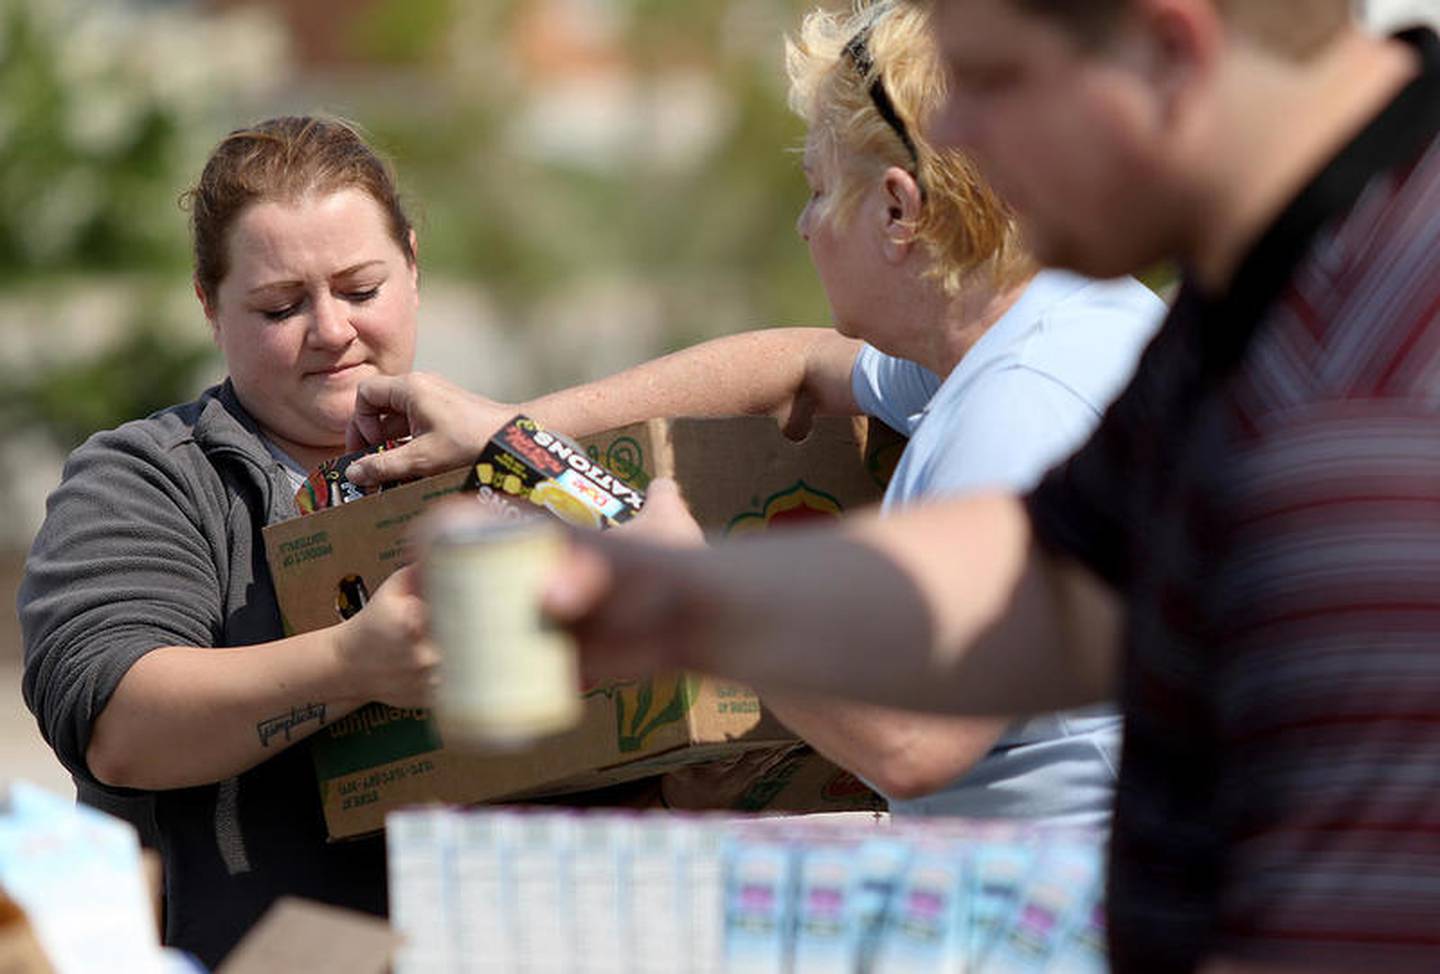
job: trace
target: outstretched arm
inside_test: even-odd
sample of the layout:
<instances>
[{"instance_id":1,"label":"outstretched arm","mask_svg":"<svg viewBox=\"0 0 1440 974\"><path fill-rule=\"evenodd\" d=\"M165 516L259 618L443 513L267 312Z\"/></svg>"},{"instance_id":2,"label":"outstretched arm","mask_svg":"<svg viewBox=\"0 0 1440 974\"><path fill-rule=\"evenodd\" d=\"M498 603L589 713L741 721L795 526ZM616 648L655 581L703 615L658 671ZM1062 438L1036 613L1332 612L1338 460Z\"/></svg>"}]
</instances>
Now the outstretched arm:
<instances>
[{"instance_id":1,"label":"outstretched arm","mask_svg":"<svg viewBox=\"0 0 1440 974\"><path fill-rule=\"evenodd\" d=\"M856 774L890 800L910 800L930 795L948 786L984 758L999 739L1009 722L999 718L956 717L917 713L840 700L792 694L770 694L763 699L767 707L792 730L828 759Z\"/></svg>"},{"instance_id":2,"label":"outstretched arm","mask_svg":"<svg viewBox=\"0 0 1440 974\"><path fill-rule=\"evenodd\" d=\"M815 415L851 415L857 412L850 385L851 371L861 344L825 328L789 328L756 331L709 341L639 365L615 375L516 404L499 403L468 393L437 377L423 374L368 379L361 384L348 438L352 448L409 435L415 438L410 444L351 464L346 475L361 485L434 473L460 466L476 457L495 430L517 413L525 413L547 427L577 437L647 419L665 416L777 415L794 438L805 435Z\"/></svg>"},{"instance_id":3,"label":"outstretched arm","mask_svg":"<svg viewBox=\"0 0 1440 974\"><path fill-rule=\"evenodd\" d=\"M1006 720L990 718L961 718L923 714L866 705L851 701L794 694L767 694L765 705L795 732L831 761L856 773L889 798L917 798L939 790L967 771L988 752L1008 724ZM686 508L673 481L658 477L650 486L644 510L638 518L616 530L618 536L692 548L703 544L703 535Z\"/></svg>"},{"instance_id":4,"label":"outstretched arm","mask_svg":"<svg viewBox=\"0 0 1440 974\"><path fill-rule=\"evenodd\" d=\"M573 558L555 578L548 594L549 609L575 631L591 668L611 666L627 672L664 666L691 668L741 680L766 693L791 691L845 697L890 706L981 716L1011 716L1082 706L1112 698L1116 674L1119 607L1114 593L1077 564L1050 556L1034 542L1024 506L1013 496L990 495L921 506L881 521L866 517L841 530L816 530L735 543L707 551L672 551L605 537L575 537Z\"/></svg>"}]
</instances>

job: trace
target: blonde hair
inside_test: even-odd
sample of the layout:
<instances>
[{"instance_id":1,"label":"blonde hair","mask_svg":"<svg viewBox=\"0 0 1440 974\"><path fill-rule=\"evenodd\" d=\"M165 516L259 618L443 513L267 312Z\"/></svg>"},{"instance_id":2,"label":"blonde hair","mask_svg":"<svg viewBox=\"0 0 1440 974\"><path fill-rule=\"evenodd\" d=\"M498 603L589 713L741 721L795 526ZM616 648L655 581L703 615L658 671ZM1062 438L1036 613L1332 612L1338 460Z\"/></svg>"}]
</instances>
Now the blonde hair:
<instances>
[{"instance_id":1,"label":"blonde hair","mask_svg":"<svg viewBox=\"0 0 1440 974\"><path fill-rule=\"evenodd\" d=\"M845 222L865 192L890 165L912 171L926 198L914 232L934 259L929 272L952 297L975 272L987 271L999 287L1018 285L1035 271L1034 261L1022 247L1014 214L994 193L965 154L949 149L937 150L926 135L926 122L945 100L945 83L925 12L910 5L859 0L849 16L816 9L805 17L796 36L785 40L790 106L809 125L811 146L828 153L837 184L822 219ZM915 161L895 128L880 115L869 89L878 76L916 149ZM875 67L867 77L845 48L861 35Z\"/></svg>"}]
</instances>

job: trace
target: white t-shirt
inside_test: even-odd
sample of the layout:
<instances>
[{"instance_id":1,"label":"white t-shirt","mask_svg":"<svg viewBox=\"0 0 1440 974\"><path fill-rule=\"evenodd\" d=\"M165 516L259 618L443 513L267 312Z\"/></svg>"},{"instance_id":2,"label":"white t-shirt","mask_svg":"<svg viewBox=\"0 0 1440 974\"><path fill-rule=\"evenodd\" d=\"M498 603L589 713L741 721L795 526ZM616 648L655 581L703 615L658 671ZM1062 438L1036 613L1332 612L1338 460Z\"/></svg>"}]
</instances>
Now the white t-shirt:
<instances>
[{"instance_id":1,"label":"white t-shirt","mask_svg":"<svg viewBox=\"0 0 1440 974\"><path fill-rule=\"evenodd\" d=\"M280 464L292 487L297 493L304 487L308 479L309 472L300 463L262 434L260 438L262 443L274 459Z\"/></svg>"},{"instance_id":2,"label":"white t-shirt","mask_svg":"<svg viewBox=\"0 0 1440 974\"><path fill-rule=\"evenodd\" d=\"M1166 307L1151 291L1133 279L1098 281L1059 271L1041 271L1007 313L987 331L944 380L918 364L863 346L852 373L852 390L860 409L910 437L885 496L884 509L890 512L919 500L992 488L1022 491L1032 487L1049 468L1079 448L1098 424L1101 414L1130 379L1140 354L1162 322ZM950 788L919 800L891 802L892 813L1038 819L1068 823L1100 823L1107 819L1118 760L1121 718L1109 707L1035 718L1010 727L991 753Z\"/></svg>"}]
</instances>

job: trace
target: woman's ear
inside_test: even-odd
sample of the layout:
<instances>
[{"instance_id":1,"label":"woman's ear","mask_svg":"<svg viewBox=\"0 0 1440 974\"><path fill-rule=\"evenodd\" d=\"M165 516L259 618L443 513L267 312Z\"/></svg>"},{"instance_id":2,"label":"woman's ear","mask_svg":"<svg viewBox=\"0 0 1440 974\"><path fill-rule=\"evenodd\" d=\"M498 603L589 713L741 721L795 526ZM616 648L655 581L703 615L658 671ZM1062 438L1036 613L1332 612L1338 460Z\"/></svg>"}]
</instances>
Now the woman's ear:
<instances>
[{"instance_id":1,"label":"woman's ear","mask_svg":"<svg viewBox=\"0 0 1440 974\"><path fill-rule=\"evenodd\" d=\"M412 285L418 294L419 263L418 254L418 238L415 230L413 227L408 230L408 238L411 257L410 268L409 268L412 280Z\"/></svg>"},{"instance_id":2,"label":"woman's ear","mask_svg":"<svg viewBox=\"0 0 1440 974\"><path fill-rule=\"evenodd\" d=\"M215 312L198 278L193 278L192 282L195 295L210 326L212 334L212 339L218 343L219 338L218 331L218 323Z\"/></svg>"},{"instance_id":3,"label":"woman's ear","mask_svg":"<svg viewBox=\"0 0 1440 974\"><path fill-rule=\"evenodd\" d=\"M922 212L923 200L919 185L914 176L904 169L897 166L887 168L883 178L882 194L886 210L883 226L883 248L886 258L895 263L902 261L913 249Z\"/></svg>"}]
</instances>

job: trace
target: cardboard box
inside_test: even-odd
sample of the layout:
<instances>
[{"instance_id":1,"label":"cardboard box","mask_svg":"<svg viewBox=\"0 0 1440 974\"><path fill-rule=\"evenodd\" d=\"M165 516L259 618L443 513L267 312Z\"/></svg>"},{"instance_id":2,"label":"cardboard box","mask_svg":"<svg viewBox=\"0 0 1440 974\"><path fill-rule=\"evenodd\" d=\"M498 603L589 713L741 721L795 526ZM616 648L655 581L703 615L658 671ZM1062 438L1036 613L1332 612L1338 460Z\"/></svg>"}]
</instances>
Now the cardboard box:
<instances>
[{"instance_id":1,"label":"cardboard box","mask_svg":"<svg viewBox=\"0 0 1440 974\"><path fill-rule=\"evenodd\" d=\"M662 775L577 794L529 798L527 806L563 805L567 807L646 810L663 809L690 812L793 814L845 816L856 815L880 815L888 810L888 802L857 777L823 757L808 746L794 741L768 749L757 749L705 763L682 766Z\"/></svg>"},{"instance_id":2,"label":"cardboard box","mask_svg":"<svg viewBox=\"0 0 1440 974\"><path fill-rule=\"evenodd\" d=\"M330 837L337 839L379 830L389 808L430 801L469 803L578 792L648 777L695 763L794 744L795 736L763 710L752 691L739 686L682 675L589 689L580 726L514 755L477 755L446 747L428 713L371 704L324 728L310 740ZM888 429L871 436L865 421L821 420L806 440L792 444L769 417L683 419L642 423L581 441L592 455L641 490L656 475L676 477L699 522L713 535L738 534L833 517L881 499L885 470L904 444ZM460 492L471 472L463 468L264 529L267 553L286 632L307 631L335 624L408 557L407 535L415 522L433 503Z\"/></svg>"},{"instance_id":3,"label":"cardboard box","mask_svg":"<svg viewBox=\"0 0 1440 974\"><path fill-rule=\"evenodd\" d=\"M0 974L54 974L54 969L45 954L23 910L0 889Z\"/></svg>"},{"instance_id":4,"label":"cardboard box","mask_svg":"<svg viewBox=\"0 0 1440 974\"><path fill-rule=\"evenodd\" d=\"M390 959L401 939L384 920L370 915L286 895L278 899L246 934L220 965L216 974L381 974L389 969Z\"/></svg>"},{"instance_id":5,"label":"cardboard box","mask_svg":"<svg viewBox=\"0 0 1440 974\"><path fill-rule=\"evenodd\" d=\"M906 441L883 424L862 419L820 418L804 441L788 441L769 417L734 417L723 419L652 420L582 439L592 456L641 489L658 475L677 479L690 509L710 537L733 536L833 517L880 500Z\"/></svg>"},{"instance_id":6,"label":"cardboard box","mask_svg":"<svg viewBox=\"0 0 1440 974\"><path fill-rule=\"evenodd\" d=\"M812 813L883 812L888 806L885 800L856 776L834 764L805 744L795 744L765 752L756 752L730 759L673 771L661 780L661 805L672 809L688 811L726 810L739 812Z\"/></svg>"},{"instance_id":7,"label":"cardboard box","mask_svg":"<svg viewBox=\"0 0 1440 974\"><path fill-rule=\"evenodd\" d=\"M745 791L728 806L735 811L762 811L774 813L818 813L883 812L888 810L888 803L854 774L836 765L806 745L791 752L785 761L776 764L765 774L753 779Z\"/></svg>"}]
</instances>

